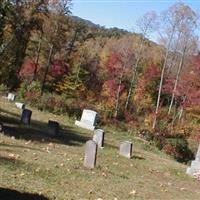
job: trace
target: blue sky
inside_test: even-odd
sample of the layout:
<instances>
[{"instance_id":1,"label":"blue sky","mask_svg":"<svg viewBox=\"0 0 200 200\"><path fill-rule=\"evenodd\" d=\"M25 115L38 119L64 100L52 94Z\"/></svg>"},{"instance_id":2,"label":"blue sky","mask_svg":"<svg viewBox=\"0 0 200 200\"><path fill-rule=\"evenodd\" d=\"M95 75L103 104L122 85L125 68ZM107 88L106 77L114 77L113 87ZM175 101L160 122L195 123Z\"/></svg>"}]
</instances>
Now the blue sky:
<instances>
[{"instance_id":1,"label":"blue sky","mask_svg":"<svg viewBox=\"0 0 200 200\"><path fill-rule=\"evenodd\" d=\"M107 27L116 27L125 29L129 31L135 31L135 26L136 20L142 16L148 11L154 10L158 13L165 10L170 6L177 2L176 0L72 0L73 5L72 8L72 14L91 21L97 24ZM200 0L182 0L181 2L185 3L189 5L200 14Z\"/></svg>"}]
</instances>

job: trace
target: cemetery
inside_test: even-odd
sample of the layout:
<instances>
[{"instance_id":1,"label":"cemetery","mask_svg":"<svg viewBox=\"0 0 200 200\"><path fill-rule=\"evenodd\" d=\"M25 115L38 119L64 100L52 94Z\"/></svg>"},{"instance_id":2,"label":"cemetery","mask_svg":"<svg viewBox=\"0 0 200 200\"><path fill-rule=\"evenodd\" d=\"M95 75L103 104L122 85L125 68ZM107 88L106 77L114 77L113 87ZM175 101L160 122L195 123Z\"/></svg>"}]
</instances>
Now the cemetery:
<instances>
[{"instance_id":1,"label":"cemetery","mask_svg":"<svg viewBox=\"0 0 200 200\"><path fill-rule=\"evenodd\" d=\"M66 117L41 112L29 107L22 110L17 108L14 103L2 98L0 99L1 111L1 117L3 128L0 137L0 157L1 163L0 168L1 174L1 178L0 182L3 187L8 186L16 189L22 191L34 193L41 194L38 198L57 199L99 199L136 199L159 198L173 199L178 196L179 199L190 198L192 193L193 200L199 195L199 185L194 183L193 173L195 169L199 169L199 149L195 160L188 169L185 165L176 162L165 154L160 152L144 141L136 137L131 136L125 132L121 132L116 135L117 130L109 127L100 127L93 122L97 128L93 130L88 130L88 126L78 127L72 119L68 119L66 124ZM34 188L32 184L24 185L24 181L27 182L35 183ZM14 180L12 187L9 180ZM77 190L77 181L79 186L80 190ZM9 108L9 113L5 108Z\"/></svg>"},{"instance_id":2,"label":"cemetery","mask_svg":"<svg viewBox=\"0 0 200 200\"><path fill-rule=\"evenodd\" d=\"M129 0L125 1L115 0L0 0L0 200L200 200L200 194L200 28L200 18L199 13L200 1L173 0L143 0Z\"/></svg>"}]
</instances>

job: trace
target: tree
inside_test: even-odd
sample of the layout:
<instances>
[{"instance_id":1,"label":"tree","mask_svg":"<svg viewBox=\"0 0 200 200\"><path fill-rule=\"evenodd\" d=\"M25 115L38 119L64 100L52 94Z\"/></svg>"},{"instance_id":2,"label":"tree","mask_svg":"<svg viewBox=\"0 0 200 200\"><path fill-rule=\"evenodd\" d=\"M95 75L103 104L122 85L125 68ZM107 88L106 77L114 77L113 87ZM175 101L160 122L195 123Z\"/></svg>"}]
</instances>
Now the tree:
<instances>
[{"instance_id":1,"label":"tree","mask_svg":"<svg viewBox=\"0 0 200 200\"><path fill-rule=\"evenodd\" d=\"M165 22L163 25L163 32L164 30L166 44L164 60L162 68L160 81L158 93L157 102L156 106L154 119L153 123L152 128L155 129L157 120L158 113L160 105L160 101L162 92L163 83L166 69L168 65L167 65L170 59L171 50L173 50L172 46L174 46L171 44L177 44L178 41L174 42L174 39L180 39L180 37L179 37L181 29L183 30L187 28L187 26L190 27L190 24L187 23L188 20L193 23L194 17L192 20L191 18L194 13L193 12L190 8L182 3L176 3L176 4L169 8L164 14L164 20L161 21ZM180 65L177 75L178 73L179 74L183 63L183 57L186 55L183 52L181 61L179 67ZM174 53L181 53L179 52L171 52ZM178 75L176 80L178 80L179 75ZM179 35L178 36L178 37L175 36Z\"/></svg>"},{"instance_id":2,"label":"tree","mask_svg":"<svg viewBox=\"0 0 200 200\"><path fill-rule=\"evenodd\" d=\"M136 83L136 79L138 67L140 61L142 57L143 49L144 51L145 42L150 33L155 29L156 23L156 17L157 17L155 12L147 12L142 18L138 20L138 26L140 30L141 34L141 37L140 46L138 50L138 51L135 56L135 63L133 66L132 71L132 75L129 89L128 94L125 105L125 109L126 111L129 105L130 101L130 100L132 96L133 90L133 88Z\"/></svg>"}]
</instances>

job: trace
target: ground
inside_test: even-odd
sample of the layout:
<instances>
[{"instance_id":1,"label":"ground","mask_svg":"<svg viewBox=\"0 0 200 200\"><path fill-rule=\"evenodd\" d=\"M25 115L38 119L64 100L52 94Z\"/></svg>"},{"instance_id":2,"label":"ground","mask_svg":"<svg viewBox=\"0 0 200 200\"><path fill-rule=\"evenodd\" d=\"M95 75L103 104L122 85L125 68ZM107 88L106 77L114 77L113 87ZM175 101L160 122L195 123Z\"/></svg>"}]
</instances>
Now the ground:
<instances>
[{"instance_id":1,"label":"ground","mask_svg":"<svg viewBox=\"0 0 200 200\"><path fill-rule=\"evenodd\" d=\"M200 193L200 182L193 178L186 175L185 173L187 166L179 163L174 160L146 142L138 138L131 134L117 130L111 126L103 127L106 131L105 140L105 147L102 149L98 149L97 163L96 168L92 170L84 168L83 163L85 142L92 137L92 132L75 127L74 120L64 116L58 116L31 108L33 112L31 125L27 126L20 124L21 111L15 107L14 103L8 101L0 97L0 111L1 119L4 123L4 133L0 134L0 199L5 200L12 199L12 195L16 197L21 193L21 197L13 199L36 199L76 200L80 199L85 200L89 199L93 200L97 199L110 200L135 200L150 199L155 200L159 199L166 200L195 200L199 199ZM132 159L128 159L118 155L118 147L120 142L125 140L132 140L134 144L134 155ZM47 123L49 119L57 120L61 125L61 135L57 138L52 138L47 135Z\"/></svg>"}]
</instances>

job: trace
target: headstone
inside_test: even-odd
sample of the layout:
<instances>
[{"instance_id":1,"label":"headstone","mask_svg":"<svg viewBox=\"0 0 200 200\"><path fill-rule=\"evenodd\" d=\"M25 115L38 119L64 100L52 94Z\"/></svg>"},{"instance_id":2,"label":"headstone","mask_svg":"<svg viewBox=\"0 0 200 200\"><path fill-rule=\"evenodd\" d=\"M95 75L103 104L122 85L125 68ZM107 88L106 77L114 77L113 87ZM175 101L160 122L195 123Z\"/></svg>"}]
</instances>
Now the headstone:
<instances>
[{"instance_id":1,"label":"headstone","mask_svg":"<svg viewBox=\"0 0 200 200\"><path fill-rule=\"evenodd\" d=\"M196 159L191 162L191 166L187 168L186 172L188 175L195 176L200 173L200 144L199 144L197 152L197 153L195 158Z\"/></svg>"},{"instance_id":2,"label":"headstone","mask_svg":"<svg viewBox=\"0 0 200 200\"><path fill-rule=\"evenodd\" d=\"M90 140L86 142L85 153L84 162L84 166L88 168L92 168L91 169L95 167L96 163L97 151L97 145L94 141Z\"/></svg>"},{"instance_id":3,"label":"headstone","mask_svg":"<svg viewBox=\"0 0 200 200\"><path fill-rule=\"evenodd\" d=\"M94 129L93 141L97 143L95 144L97 144L99 148L103 148L104 144L104 133L105 135L104 130L100 129L96 129L95 131Z\"/></svg>"},{"instance_id":4,"label":"headstone","mask_svg":"<svg viewBox=\"0 0 200 200\"><path fill-rule=\"evenodd\" d=\"M96 122L97 117L97 113L95 111L84 109L82 115L81 119L82 120L78 121L76 119L75 124L76 125L82 128L88 129L93 131L95 128L95 126L94 126Z\"/></svg>"},{"instance_id":5,"label":"headstone","mask_svg":"<svg viewBox=\"0 0 200 200\"><path fill-rule=\"evenodd\" d=\"M126 141L122 142L120 145L120 147L119 152L120 150L119 154L130 159L132 156L132 146L133 146L132 142Z\"/></svg>"},{"instance_id":6,"label":"headstone","mask_svg":"<svg viewBox=\"0 0 200 200\"><path fill-rule=\"evenodd\" d=\"M32 111L27 109L25 109L22 111L21 122L25 124L30 124L31 117L32 113Z\"/></svg>"},{"instance_id":7,"label":"headstone","mask_svg":"<svg viewBox=\"0 0 200 200\"><path fill-rule=\"evenodd\" d=\"M8 93L8 95L7 99L10 101L14 101L16 97L15 94L11 93Z\"/></svg>"},{"instance_id":8,"label":"headstone","mask_svg":"<svg viewBox=\"0 0 200 200\"><path fill-rule=\"evenodd\" d=\"M59 123L57 121L49 120L48 123L48 128L49 130L48 131L49 135L54 136L56 136L58 134L59 128Z\"/></svg>"},{"instance_id":9,"label":"headstone","mask_svg":"<svg viewBox=\"0 0 200 200\"><path fill-rule=\"evenodd\" d=\"M22 109L22 110L25 109L25 104L17 102L15 104L17 108Z\"/></svg>"}]
</instances>

